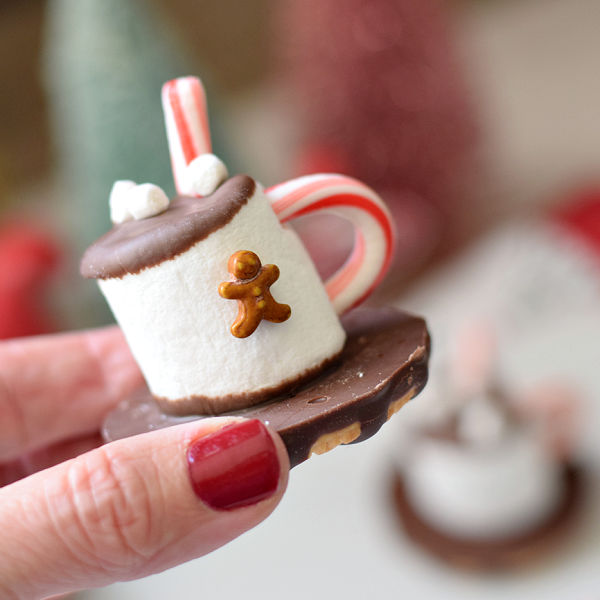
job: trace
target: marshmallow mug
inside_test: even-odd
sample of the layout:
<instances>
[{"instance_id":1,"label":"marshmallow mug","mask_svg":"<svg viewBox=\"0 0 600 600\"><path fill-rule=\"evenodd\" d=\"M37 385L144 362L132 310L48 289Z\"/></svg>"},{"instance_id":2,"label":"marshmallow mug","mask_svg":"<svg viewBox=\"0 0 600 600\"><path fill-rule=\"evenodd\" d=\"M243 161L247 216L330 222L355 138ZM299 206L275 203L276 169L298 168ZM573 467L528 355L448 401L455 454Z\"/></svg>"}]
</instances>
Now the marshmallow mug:
<instances>
[{"instance_id":1,"label":"marshmallow mug","mask_svg":"<svg viewBox=\"0 0 600 600\"><path fill-rule=\"evenodd\" d=\"M289 389L316 374L340 354L346 337L337 316L363 301L385 275L393 253L394 231L389 211L371 188L343 175L314 175L302 177L266 189L245 174L228 178L224 165L211 153L203 89L198 79L186 77L166 83L162 91L170 150L179 196L171 202L157 186L122 181L115 184L109 203L115 227L89 247L80 263L83 276L97 279L153 394L163 411L173 414L216 414L249 406ZM347 262L324 284L300 239L286 223L293 218L322 211L332 212L351 221L355 230L355 243Z\"/></svg>"}]
</instances>

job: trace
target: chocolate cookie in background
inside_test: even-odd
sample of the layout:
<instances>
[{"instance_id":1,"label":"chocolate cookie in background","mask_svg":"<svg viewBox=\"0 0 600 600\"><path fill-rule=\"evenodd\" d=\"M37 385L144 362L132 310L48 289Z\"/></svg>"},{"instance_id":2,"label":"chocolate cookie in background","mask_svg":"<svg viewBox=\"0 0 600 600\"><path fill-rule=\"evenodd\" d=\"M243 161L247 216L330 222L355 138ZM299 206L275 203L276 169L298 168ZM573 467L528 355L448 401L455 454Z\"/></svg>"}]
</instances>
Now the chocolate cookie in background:
<instances>
[{"instance_id":1,"label":"chocolate cookie in background","mask_svg":"<svg viewBox=\"0 0 600 600\"><path fill-rule=\"evenodd\" d=\"M465 330L447 374L450 402L443 404L440 412L412 425L396 455L396 468L392 484L394 505L405 534L417 545L435 557L455 567L479 570L520 568L557 550L573 530L582 507L584 490L582 470L573 458L572 442L576 432L577 405L571 393L564 387L542 384L519 399L510 397L494 373L495 352L491 327L479 325Z\"/></svg>"}]
</instances>

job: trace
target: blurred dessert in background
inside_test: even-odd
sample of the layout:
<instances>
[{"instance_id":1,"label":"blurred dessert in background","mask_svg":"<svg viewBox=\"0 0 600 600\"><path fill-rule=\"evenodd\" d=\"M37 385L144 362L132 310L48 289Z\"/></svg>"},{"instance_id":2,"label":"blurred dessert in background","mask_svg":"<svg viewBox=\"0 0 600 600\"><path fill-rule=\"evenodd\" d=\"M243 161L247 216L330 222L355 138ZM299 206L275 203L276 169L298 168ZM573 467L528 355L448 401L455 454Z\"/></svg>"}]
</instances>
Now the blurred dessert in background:
<instances>
[{"instance_id":1,"label":"blurred dessert in background","mask_svg":"<svg viewBox=\"0 0 600 600\"><path fill-rule=\"evenodd\" d=\"M520 567L556 548L570 530L577 515L582 493L580 469L572 461L571 441L575 430L576 404L566 390L553 386L539 386L519 400L508 396L493 374L495 351L491 329L479 326L465 331L448 374L450 399L436 419L413 426L399 456L394 481L395 505L405 532L418 545L439 559L461 568L486 569Z\"/></svg>"}]
</instances>

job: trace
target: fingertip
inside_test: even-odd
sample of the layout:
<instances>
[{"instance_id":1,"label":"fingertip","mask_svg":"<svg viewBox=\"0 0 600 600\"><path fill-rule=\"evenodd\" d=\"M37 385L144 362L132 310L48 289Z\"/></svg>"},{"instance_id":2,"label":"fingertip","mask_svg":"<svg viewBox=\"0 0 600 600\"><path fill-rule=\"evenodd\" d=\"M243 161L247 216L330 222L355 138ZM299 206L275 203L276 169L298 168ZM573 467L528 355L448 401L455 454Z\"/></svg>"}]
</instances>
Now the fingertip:
<instances>
[{"instance_id":1,"label":"fingertip","mask_svg":"<svg viewBox=\"0 0 600 600\"><path fill-rule=\"evenodd\" d=\"M101 585L153 574L207 553L227 543L264 520L276 507L285 491L288 479L289 460L282 440L261 421L236 418L215 417L184 424L116 441L26 478L1 490L4 501L0 505L0 576L20 587L25 595L40 595ZM32 514L19 515L14 507L22 507L21 498L27 498L27 506L43 507ZM15 551L20 547L36 547L35 551L25 554Z\"/></svg>"},{"instance_id":2,"label":"fingertip","mask_svg":"<svg viewBox=\"0 0 600 600\"><path fill-rule=\"evenodd\" d=\"M264 423L257 419L242 420L232 422L208 435L200 436L192 441L187 450L188 470L193 491L200 500L212 510L231 510L260 503L282 492L287 482L287 471L289 471L289 460L279 436L270 431Z\"/></svg>"}]
</instances>

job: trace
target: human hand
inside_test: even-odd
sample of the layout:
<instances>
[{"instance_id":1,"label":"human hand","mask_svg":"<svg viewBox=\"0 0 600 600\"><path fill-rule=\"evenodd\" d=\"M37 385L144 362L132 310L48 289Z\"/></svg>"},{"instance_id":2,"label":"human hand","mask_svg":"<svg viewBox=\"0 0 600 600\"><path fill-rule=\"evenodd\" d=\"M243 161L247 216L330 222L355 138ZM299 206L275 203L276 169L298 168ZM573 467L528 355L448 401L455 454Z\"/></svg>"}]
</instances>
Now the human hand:
<instances>
[{"instance_id":1,"label":"human hand","mask_svg":"<svg viewBox=\"0 0 600 600\"><path fill-rule=\"evenodd\" d=\"M139 385L143 380L118 327L90 331L9 341L0 343L0 487L0 542L0 597L30 599L142 577L208 553L262 521L276 507L286 487L289 464L284 444L259 421L214 417L101 445L99 430L104 414Z\"/></svg>"}]
</instances>

